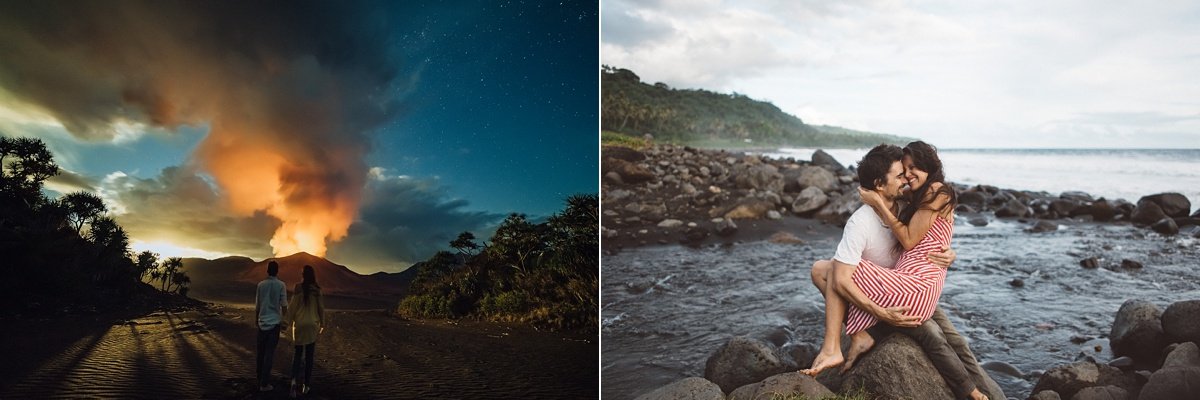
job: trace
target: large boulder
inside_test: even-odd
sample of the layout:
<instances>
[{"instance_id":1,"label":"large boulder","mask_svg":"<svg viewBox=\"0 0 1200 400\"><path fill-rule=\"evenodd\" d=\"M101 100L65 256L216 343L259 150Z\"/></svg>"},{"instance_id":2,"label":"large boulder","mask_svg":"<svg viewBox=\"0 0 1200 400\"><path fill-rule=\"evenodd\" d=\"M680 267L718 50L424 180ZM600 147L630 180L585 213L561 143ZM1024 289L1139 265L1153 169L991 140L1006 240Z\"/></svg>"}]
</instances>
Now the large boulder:
<instances>
[{"instance_id":1,"label":"large boulder","mask_svg":"<svg viewBox=\"0 0 1200 400\"><path fill-rule=\"evenodd\" d=\"M1138 202L1136 207L1130 216L1130 220L1135 224L1141 226L1151 225L1167 217L1166 215L1158 204L1144 198Z\"/></svg>"},{"instance_id":2,"label":"large boulder","mask_svg":"<svg viewBox=\"0 0 1200 400\"><path fill-rule=\"evenodd\" d=\"M967 205L977 210L983 210L986 205L987 205L988 195L982 192L976 191L967 191L957 196L958 204L963 205Z\"/></svg>"},{"instance_id":3,"label":"large boulder","mask_svg":"<svg viewBox=\"0 0 1200 400\"><path fill-rule=\"evenodd\" d=\"M712 382L698 377L689 377L659 388L651 392L637 397L636 400L724 400L725 396L721 388Z\"/></svg>"},{"instance_id":4,"label":"large boulder","mask_svg":"<svg viewBox=\"0 0 1200 400\"><path fill-rule=\"evenodd\" d=\"M875 395L875 399L954 399L953 394L920 346L908 336L899 333L895 333L876 343L874 349L860 358L854 367L843 375L839 387L844 388L862 388L868 393ZM822 374L836 374L836 371Z\"/></svg>"},{"instance_id":5,"label":"large boulder","mask_svg":"<svg viewBox=\"0 0 1200 400\"><path fill-rule=\"evenodd\" d=\"M1095 386L1082 389L1073 396L1070 400L1127 400L1129 396L1129 392L1121 387L1111 386Z\"/></svg>"},{"instance_id":6,"label":"large boulder","mask_svg":"<svg viewBox=\"0 0 1200 400\"><path fill-rule=\"evenodd\" d=\"M815 214L815 218L822 221L842 226L857 209L863 205L860 197L857 191L852 190L850 194L838 194L829 196L829 202Z\"/></svg>"},{"instance_id":7,"label":"large boulder","mask_svg":"<svg viewBox=\"0 0 1200 400\"><path fill-rule=\"evenodd\" d=\"M638 162L646 159L645 154L637 150L622 146L604 146L602 149L602 157L618 159L630 162Z\"/></svg>"},{"instance_id":8,"label":"large boulder","mask_svg":"<svg viewBox=\"0 0 1200 400\"><path fill-rule=\"evenodd\" d=\"M604 173L615 172L619 177L621 182L628 184L637 184L649 181L655 178L652 171L637 164L620 159L614 158L605 158L602 164L602 169Z\"/></svg>"},{"instance_id":9,"label":"large boulder","mask_svg":"<svg viewBox=\"0 0 1200 400\"><path fill-rule=\"evenodd\" d=\"M1200 343L1200 300L1189 300L1187 301L1181 301L1171 304L1163 313L1161 317L1162 328L1170 342L1191 342Z\"/></svg>"},{"instance_id":10,"label":"large boulder","mask_svg":"<svg viewBox=\"0 0 1200 400\"><path fill-rule=\"evenodd\" d=\"M811 158L812 165L826 167L837 172L846 168L841 164L832 156L820 149L819 149L814 152Z\"/></svg>"},{"instance_id":11,"label":"large boulder","mask_svg":"<svg viewBox=\"0 0 1200 400\"><path fill-rule=\"evenodd\" d=\"M1030 396L1027 400L1061 400L1059 394L1051 390L1044 390Z\"/></svg>"},{"instance_id":12,"label":"large boulder","mask_svg":"<svg viewBox=\"0 0 1200 400\"><path fill-rule=\"evenodd\" d=\"M1124 372L1116 367L1085 361L1056 367L1044 373L1033 388L1032 393L1037 393L1047 390L1051 390L1059 394L1061 398L1070 399L1083 389L1090 387L1116 386L1129 391L1134 390L1137 385L1137 381L1133 373Z\"/></svg>"},{"instance_id":13,"label":"large boulder","mask_svg":"<svg viewBox=\"0 0 1200 400\"><path fill-rule=\"evenodd\" d=\"M1165 215L1174 218L1187 217L1191 206L1189 200L1183 195L1179 193L1161 193L1156 195L1145 196L1138 200L1140 204L1143 201L1149 201L1154 203L1159 206Z\"/></svg>"},{"instance_id":14,"label":"large boulder","mask_svg":"<svg viewBox=\"0 0 1200 400\"><path fill-rule=\"evenodd\" d=\"M821 189L811 186L802 190L796 197L791 206L794 213L799 214L805 214L819 209L827 203L829 198Z\"/></svg>"},{"instance_id":15,"label":"large boulder","mask_svg":"<svg viewBox=\"0 0 1200 400\"><path fill-rule=\"evenodd\" d=\"M784 187L783 176L775 166L763 163L757 164L744 164L735 169L733 177L733 182L738 188L745 189L754 189L760 191L782 192Z\"/></svg>"},{"instance_id":16,"label":"large boulder","mask_svg":"<svg viewBox=\"0 0 1200 400\"><path fill-rule=\"evenodd\" d=\"M827 169L819 167L809 166L803 166L798 169L798 173L796 180L800 188L816 187L824 192L828 192L837 188L839 182L836 176Z\"/></svg>"},{"instance_id":17,"label":"large boulder","mask_svg":"<svg viewBox=\"0 0 1200 400\"><path fill-rule=\"evenodd\" d=\"M1179 233L1179 227L1174 219L1168 218L1164 218L1153 224L1150 228L1154 231L1164 235L1174 235Z\"/></svg>"},{"instance_id":18,"label":"large boulder","mask_svg":"<svg viewBox=\"0 0 1200 400\"><path fill-rule=\"evenodd\" d=\"M1002 206L995 210L995 217L1007 217L1022 218L1030 214L1030 209L1019 200L1013 198L1004 202Z\"/></svg>"},{"instance_id":19,"label":"large boulder","mask_svg":"<svg viewBox=\"0 0 1200 400\"><path fill-rule=\"evenodd\" d=\"M835 396L835 394L812 377L793 371L774 375L762 381L742 386L730 393L729 399L744 400L783 398L798 395L805 399L817 400Z\"/></svg>"},{"instance_id":20,"label":"large boulder","mask_svg":"<svg viewBox=\"0 0 1200 400\"><path fill-rule=\"evenodd\" d=\"M1120 356L1127 355L1140 362L1145 363L1156 362L1166 344L1164 335L1160 320L1162 312L1156 305L1148 301L1136 299L1131 299L1122 304L1116 315L1109 338L1114 355Z\"/></svg>"},{"instance_id":21,"label":"large boulder","mask_svg":"<svg viewBox=\"0 0 1200 400\"><path fill-rule=\"evenodd\" d=\"M761 381L769 377L785 372L790 369L788 364L777 349L764 341L744 336L735 336L708 358L705 368L705 378L717 384L726 393L745 385Z\"/></svg>"},{"instance_id":22,"label":"large boulder","mask_svg":"<svg viewBox=\"0 0 1200 400\"><path fill-rule=\"evenodd\" d=\"M1161 369L1153 373L1141 390L1139 399L1159 399L1172 400L1195 399L1200 392L1200 350L1195 343L1189 342L1177 346L1166 358Z\"/></svg>"}]
</instances>

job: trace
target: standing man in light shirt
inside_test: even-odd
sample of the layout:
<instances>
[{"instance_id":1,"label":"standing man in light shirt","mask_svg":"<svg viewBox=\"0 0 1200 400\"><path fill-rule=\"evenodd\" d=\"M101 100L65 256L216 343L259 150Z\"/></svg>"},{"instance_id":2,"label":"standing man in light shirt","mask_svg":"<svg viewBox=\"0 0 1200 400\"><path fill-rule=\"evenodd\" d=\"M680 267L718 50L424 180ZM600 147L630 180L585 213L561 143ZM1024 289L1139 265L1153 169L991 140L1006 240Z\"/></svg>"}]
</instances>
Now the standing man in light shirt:
<instances>
[{"instance_id":1,"label":"standing man in light shirt","mask_svg":"<svg viewBox=\"0 0 1200 400\"><path fill-rule=\"evenodd\" d=\"M265 392L273 390L270 380L274 353L279 339L282 316L287 303L285 283L277 278L279 266L276 261L270 261L267 268L268 277L258 284L255 305L257 337L256 373L260 392Z\"/></svg>"}]
</instances>

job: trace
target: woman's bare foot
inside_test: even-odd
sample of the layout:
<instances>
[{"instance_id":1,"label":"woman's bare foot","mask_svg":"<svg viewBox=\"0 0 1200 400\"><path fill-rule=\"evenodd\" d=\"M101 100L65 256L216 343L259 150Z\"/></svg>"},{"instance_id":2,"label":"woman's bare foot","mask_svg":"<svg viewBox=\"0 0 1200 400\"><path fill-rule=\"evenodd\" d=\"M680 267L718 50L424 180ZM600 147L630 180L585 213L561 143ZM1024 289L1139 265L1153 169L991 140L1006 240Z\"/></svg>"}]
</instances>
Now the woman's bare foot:
<instances>
[{"instance_id":1,"label":"woman's bare foot","mask_svg":"<svg viewBox=\"0 0 1200 400\"><path fill-rule=\"evenodd\" d=\"M843 363L844 359L839 348L833 350L828 352L823 350L817 355L811 368L800 370L800 373L815 377L817 374L826 369L835 367Z\"/></svg>"},{"instance_id":2,"label":"woman's bare foot","mask_svg":"<svg viewBox=\"0 0 1200 400\"><path fill-rule=\"evenodd\" d=\"M861 331L851 336L851 341L846 360L841 369L843 373L849 370L861 355L870 350L875 343L874 339L864 331Z\"/></svg>"},{"instance_id":3,"label":"woman's bare foot","mask_svg":"<svg viewBox=\"0 0 1200 400\"><path fill-rule=\"evenodd\" d=\"M971 400L989 400L989 398L985 395L977 388L970 393Z\"/></svg>"}]
</instances>

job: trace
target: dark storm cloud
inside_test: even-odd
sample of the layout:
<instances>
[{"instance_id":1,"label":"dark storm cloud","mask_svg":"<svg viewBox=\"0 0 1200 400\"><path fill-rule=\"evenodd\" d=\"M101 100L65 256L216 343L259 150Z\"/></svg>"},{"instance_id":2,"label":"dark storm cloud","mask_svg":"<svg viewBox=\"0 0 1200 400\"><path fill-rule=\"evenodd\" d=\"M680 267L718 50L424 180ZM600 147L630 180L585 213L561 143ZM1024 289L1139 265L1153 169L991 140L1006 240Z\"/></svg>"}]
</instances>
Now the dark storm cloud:
<instances>
[{"instance_id":1,"label":"dark storm cloud","mask_svg":"<svg viewBox=\"0 0 1200 400\"><path fill-rule=\"evenodd\" d=\"M172 129L184 125L211 127L187 163L211 175L234 212L247 217L263 211L283 222L271 241L276 252L324 252L326 242L343 238L359 204L368 169L363 160L369 149L368 131L397 116L408 79L397 79L400 70L392 54L385 13L361 3L237 1L9 2L0 2L0 84L16 100L44 109L77 137L87 140L110 140L133 124Z\"/></svg>"},{"instance_id":2,"label":"dark storm cloud","mask_svg":"<svg viewBox=\"0 0 1200 400\"><path fill-rule=\"evenodd\" d=\"M359 219L351 226L348 238L331 246L329 258L346 264L391 271L399 270L412 263L423 261L439 250L449 250L449 242L465 231L474 232L479 243L489 238L504 215L479 211L470 211L466 200L449 198L444 187L435 180L378 176L369 183Z\"/></svg>"}]
</instances>

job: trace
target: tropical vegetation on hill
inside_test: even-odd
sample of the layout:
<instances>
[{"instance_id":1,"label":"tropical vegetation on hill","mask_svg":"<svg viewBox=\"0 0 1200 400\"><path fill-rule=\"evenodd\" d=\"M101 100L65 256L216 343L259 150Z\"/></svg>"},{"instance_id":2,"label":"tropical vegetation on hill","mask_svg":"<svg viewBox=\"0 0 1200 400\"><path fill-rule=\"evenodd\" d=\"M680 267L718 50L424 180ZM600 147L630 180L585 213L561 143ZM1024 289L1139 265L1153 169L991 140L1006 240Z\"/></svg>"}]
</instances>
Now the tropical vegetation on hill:
<instances>
[{"instance_id":1,"label":"tropical vegetation on hill","mask_svg":"<svg viewBox=\"0 0 1200 400\"><path fill-rule=\"evenodd\" d=\"M490 241L481 243L469 232L463 233L449 245L455 252L441 251L426 261L416 264L417 275L409 289L409 295L401 300L397 310L401 316L417 318L451 318L470 317L498 321L522 322L553 329L585 329L597 327L598 311L598 198L593 195L574 195L566 199L566 207L543 223L533 223L522 214L511 214L500 225Z\"/></svg>"},{"instance_id":2,"label":"tropical vegetation on hill","mask_svg":"<svg viewBox=\"0 0 1200 400\"><path fill-rule=\"evenodd\" d=\"M850 148L869 147L882 143L905 144L913 139L890 135L858 131L835 127L807 125L799 118L784 112L771 103L755 100L738 93L726 94L700 89L674 89L662 83L646 84L633 71L604 65L601 76L601 92L602 100L601 129L631 136L651 135L657 141L704 147L748 147L781 146L833 148Z\"/></svg>"},{"instance_id":3,"label":"tropical vegetation on hill","mask_svg":"<svg viewBox=\"0 0 1200 400\"><path fill-rule=\"evenodd\" d=\"M160 261L155 253L147 252L135 254L130 251L128 233L109 216L104 200L92 192L73 192L55 199L48 198L42 191L44 181L59 173L59 168L43 142L39 139L0 137L0 256L3 260L0 264L0 299L9 313L36 312L74 307L92 309L115 305L152 290L143 280L148 279L162 290L186 295L189 278L179 270L180 260L175 258Z\"/></svg>"}]
</instances>

